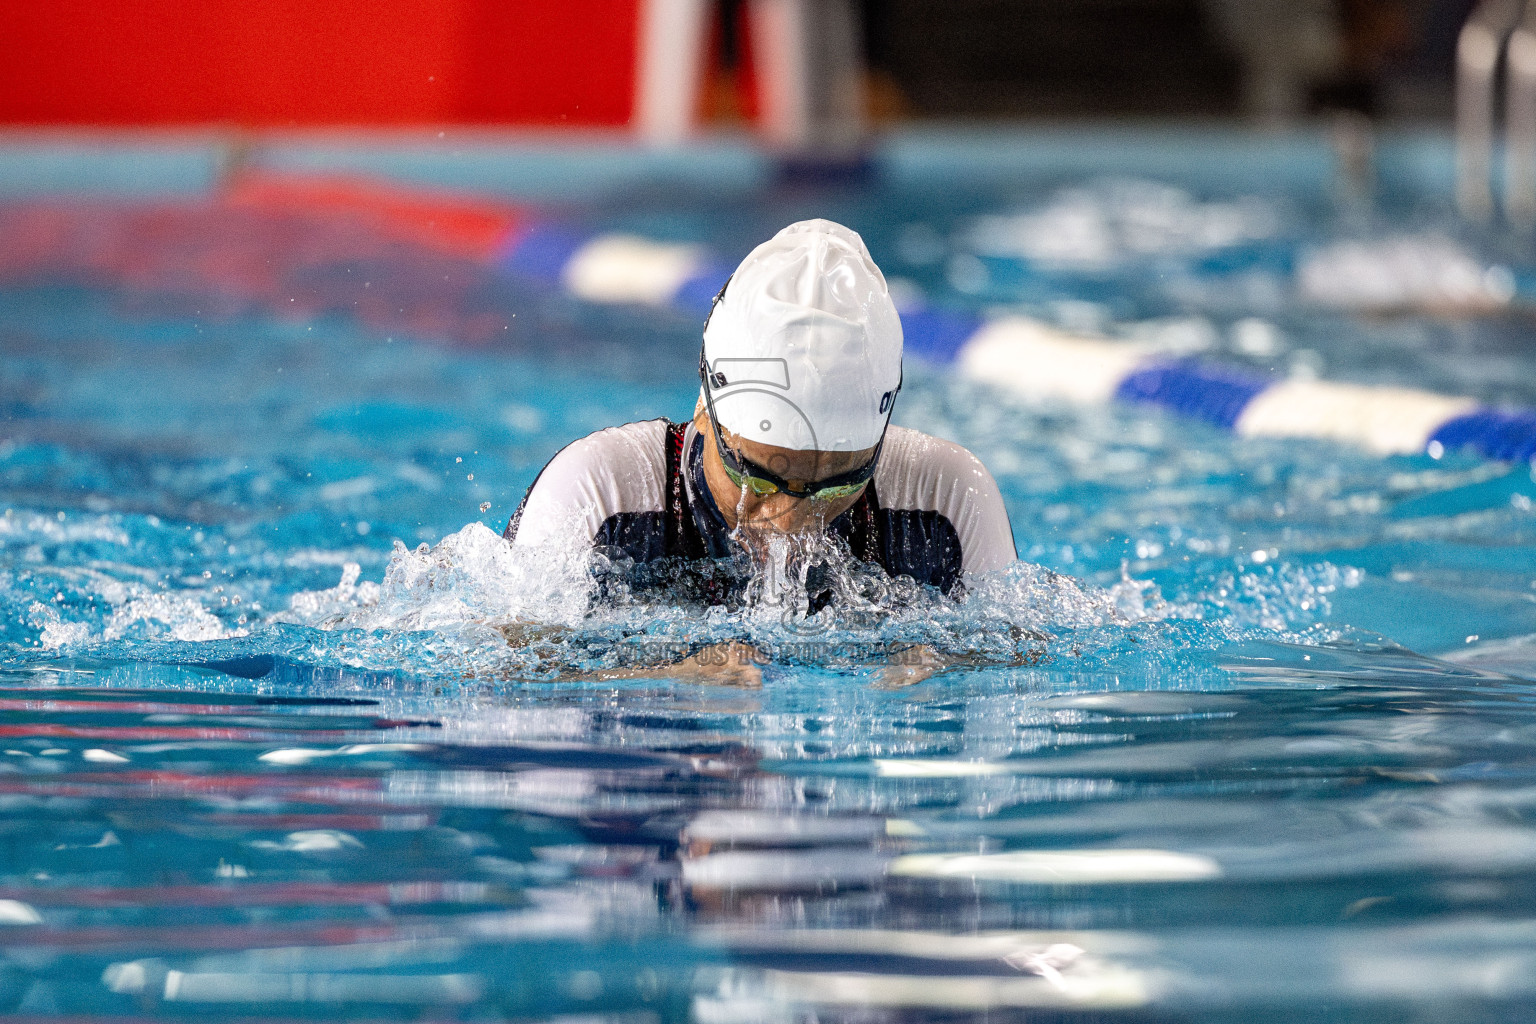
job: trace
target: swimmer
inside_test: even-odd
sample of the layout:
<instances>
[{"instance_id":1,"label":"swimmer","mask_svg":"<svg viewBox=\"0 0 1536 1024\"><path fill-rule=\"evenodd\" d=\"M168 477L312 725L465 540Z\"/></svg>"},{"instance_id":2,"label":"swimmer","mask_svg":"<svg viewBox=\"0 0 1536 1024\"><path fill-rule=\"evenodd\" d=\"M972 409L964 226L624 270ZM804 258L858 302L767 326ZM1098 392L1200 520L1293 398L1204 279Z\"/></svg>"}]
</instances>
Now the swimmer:
<instances>
[{"instance_id":1,"label":"swimmer","mask_svg":"<svg viewBox=\"0 0 1536 1024\"><path fill-rule=\"evenodd\" d=\"M575 524L577 536L625 566L691 565L684 586L690 596L714 605L739 602L742 590L730 577L709 567L744 551L761 568L777 543L836 538L853 558L958 597L968 577L1002 568L1017 559L1010 525L996 483L977 458L961 446L889 423L902 383L902 326L885 280L857 232L819 218L792 224L751 252L719 291L705 324L699 361L700 393L691 421L648 420L602 430L567 446L544 467L514 513L503 535L516 547L558 543ZM932 651L909 649L892 663L892 675L917 681L941 667ZM722 659L715 650L683 661L740 667L743 658ZM812 612L831 595L811 595ZM675 588L678 573L657 574Z\"/></svg>"}]
</instances>

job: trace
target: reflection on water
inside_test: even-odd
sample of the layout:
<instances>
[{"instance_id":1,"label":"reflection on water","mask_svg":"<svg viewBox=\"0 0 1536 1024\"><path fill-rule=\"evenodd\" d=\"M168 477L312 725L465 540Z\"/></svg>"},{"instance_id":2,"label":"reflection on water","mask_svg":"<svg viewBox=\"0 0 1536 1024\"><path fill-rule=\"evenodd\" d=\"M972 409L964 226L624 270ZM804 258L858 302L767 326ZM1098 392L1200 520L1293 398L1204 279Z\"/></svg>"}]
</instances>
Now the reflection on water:
<instances>
[{"instance_id":1,"label":"reflection on water","mask_svg":"<svg viewBox=\"0 0 1536 1024\"><path fill-rule=\"evenodd\" d=\"M1323 1002L1378 1014L1403 1000L1439 1007L1438 1020L1502 1019L1536 995L1536 727L1530 682L1362 642L1317 646L1251 642L1215 654L1218 685L1137 690L1049 667L985 671L892 694L828 672L771 670L760 692L657 685L414 684L266 658L212 667L69 662L7 673L0 696L6 843L0 848L1 1006L18 1014L360 1018L695 1020L1033 1019L1034 1010L1296 1016Z\"/></svg>"}]
</instances>

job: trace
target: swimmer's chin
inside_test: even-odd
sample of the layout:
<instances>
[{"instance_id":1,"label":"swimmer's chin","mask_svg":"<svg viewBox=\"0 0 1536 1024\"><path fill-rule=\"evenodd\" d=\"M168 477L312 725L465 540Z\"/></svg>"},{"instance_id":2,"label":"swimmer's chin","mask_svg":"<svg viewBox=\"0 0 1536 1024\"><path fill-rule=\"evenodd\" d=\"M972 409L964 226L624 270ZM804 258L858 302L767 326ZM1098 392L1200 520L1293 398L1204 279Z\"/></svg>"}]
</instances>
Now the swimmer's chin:
<instances>
[{"instance_id":1,"label":"swimmer's chin","mask_svg":"<svg viewBox=\"0 0 1536 1024\"><path fill-rule=\"evenodd\" d=\"M813 542L828 534L828 520L820 519L813 522L796 522L784 516L774 518L764 517L739 519L731 533L732 539L753 554L764 554L774 540L788 540L792 542Z\"/></svg>"}]
</instances>

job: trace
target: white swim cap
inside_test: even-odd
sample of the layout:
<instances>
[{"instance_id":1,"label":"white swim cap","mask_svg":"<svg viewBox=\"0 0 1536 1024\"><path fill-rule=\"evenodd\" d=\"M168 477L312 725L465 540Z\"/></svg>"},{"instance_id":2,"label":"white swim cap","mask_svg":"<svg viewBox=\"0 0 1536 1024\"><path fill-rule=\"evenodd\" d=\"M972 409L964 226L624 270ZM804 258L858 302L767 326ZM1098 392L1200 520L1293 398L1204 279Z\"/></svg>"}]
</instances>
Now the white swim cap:
<instances>
[{"instance_id":1,"label":"white swim cap","mask_svg":"<svg viewBox=\"0 0 1536 1024\"><path fill-rule=\"evenodd\" d=\"M873 447L883 434L901 379L902 327L885 281L857 233L832 221L817 219L794 223L752 251L737 269L706 323L704 346L712 401L720 426L739 437L791 450L856 451Z\"/></svg>"}]
</instances>

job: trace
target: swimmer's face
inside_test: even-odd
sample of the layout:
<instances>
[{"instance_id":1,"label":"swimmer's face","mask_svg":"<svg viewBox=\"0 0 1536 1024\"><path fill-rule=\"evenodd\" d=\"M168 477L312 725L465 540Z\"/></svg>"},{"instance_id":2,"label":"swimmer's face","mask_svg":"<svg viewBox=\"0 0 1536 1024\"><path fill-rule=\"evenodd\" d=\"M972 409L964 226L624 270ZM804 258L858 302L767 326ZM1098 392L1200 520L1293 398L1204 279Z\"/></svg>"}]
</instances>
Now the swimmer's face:
<instances>
[{"instance_id":1,"label":"swimmer's face","mask_svg":"<svg viewBox=\"0 0 1536 1024\"><path fill-rule=\"evenodd\" d=\"M729 526L761 529L786 534L812 534L821 532L827 523L853 506L860 499L864 489L830 500L794 497L781 492L758 496L750 487L741 487L731 481L714 444L704 444L704 473L711 492ZM859 469L870 461L874 448L846 452L797 451L744 439L722 430L722 439L732 449L783 478L796 490L810 489L817 482ZM706 414L701 410L695 419L696 428L708 438L712 430Z\"/></svg>"}]
</instances>

